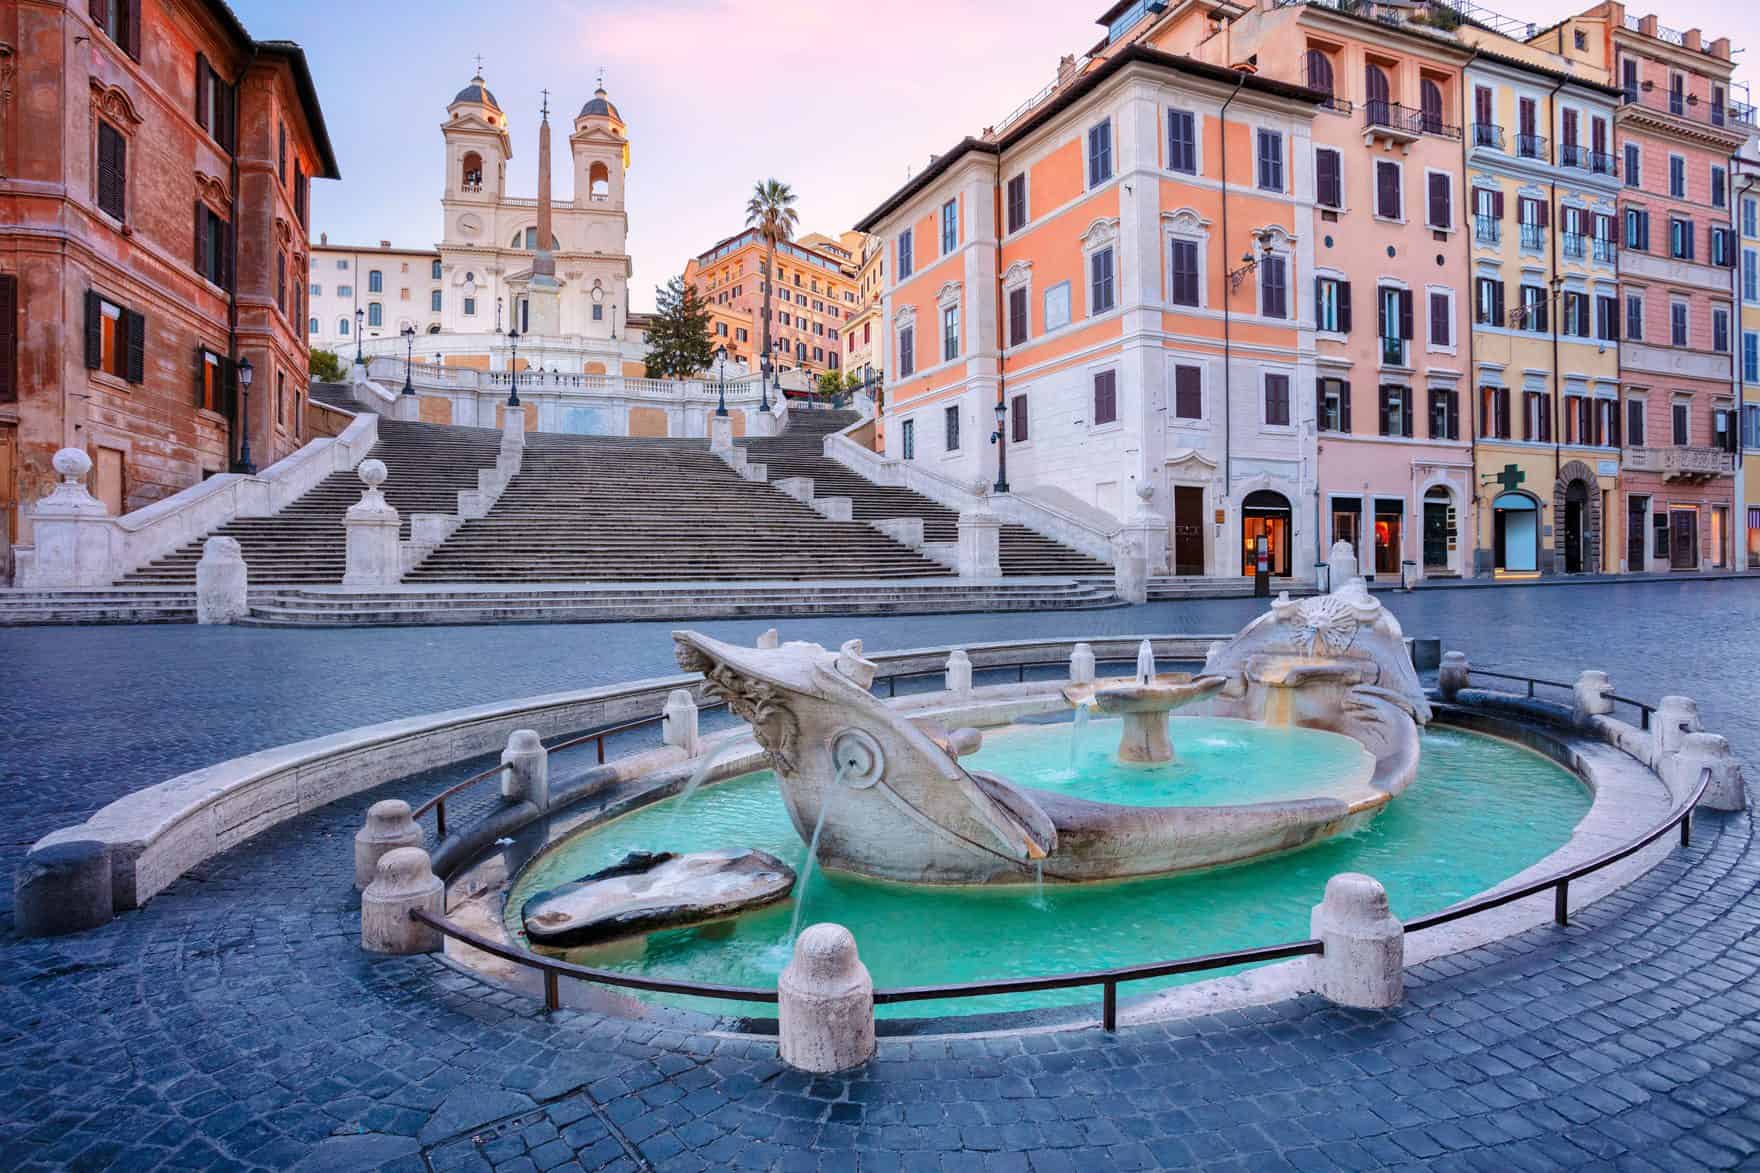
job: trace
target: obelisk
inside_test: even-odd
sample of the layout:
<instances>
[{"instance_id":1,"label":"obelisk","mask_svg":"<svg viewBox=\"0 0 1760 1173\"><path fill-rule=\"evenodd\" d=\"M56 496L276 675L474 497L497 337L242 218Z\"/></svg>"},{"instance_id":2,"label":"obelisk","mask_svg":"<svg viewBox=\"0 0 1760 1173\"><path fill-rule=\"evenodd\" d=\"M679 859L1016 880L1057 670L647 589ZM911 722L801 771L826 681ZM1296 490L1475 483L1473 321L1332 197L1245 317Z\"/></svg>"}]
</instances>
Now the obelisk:
<instances>
[{"instance_id":1,"label":"obelisk","mask_svg":"<svg viewBox=\"0 0 1760 1173\"><path fill-rule=\"evenodd\" d=\"M536 338L554 338L560 335L560 299L552 246L551 143L546 89L539 135L538 182L538 203L535 246L528 289L528 324L525 333Z\"/></svg>"}]
</instances>

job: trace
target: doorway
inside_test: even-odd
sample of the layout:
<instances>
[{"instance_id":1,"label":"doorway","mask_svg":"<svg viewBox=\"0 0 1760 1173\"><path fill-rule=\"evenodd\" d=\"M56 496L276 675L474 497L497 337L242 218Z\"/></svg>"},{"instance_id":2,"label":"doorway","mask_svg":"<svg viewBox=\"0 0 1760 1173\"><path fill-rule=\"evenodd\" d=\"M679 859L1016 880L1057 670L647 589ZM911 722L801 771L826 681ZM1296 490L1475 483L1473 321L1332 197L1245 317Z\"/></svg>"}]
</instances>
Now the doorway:
<instances>
[{"instance_id":1,"label":"doorway","mask_svg":"<svg viewBox=\"0 0 1760 1173\"><path fill-rule=\"evenodd\" d=\"M1437 484L1426 491L1423 508L1423 559L1426 575L1449 572L1449 550L1454 538L1453 511L1448 490Z\"/></svg>"},{"instance_id":2,"label":"doorway","mask_svg":"<svg viewBox=\"0 0 1760 1173\"><path fill-rule=\"evenodd\" d=\"M1711 507L1711 542L1713 566L1719 569L1726 569L1729 564L1727 545L1729 534L1729 512L1727 506L1715 505Z\"/></svg>"},{"instance_id":3,"label":"doorway","mask_svg":"<svg viewBox=\"0 0 1760 1173\"><path fill-rule=\"evenodd\" d=\"M1249 576L1256 571L1257 541L1261 536L1266 539L1270 572L1274 576L1289 577L1291 556L1291 526L1292 510L1287 498L1271 490L1258 490L1246 495L1242 507L1243 574Z\"/></svg>"},{"instance_id":4,"label":"doorway","mask_svg":"<svg viewBox=\"0 0 1760 1173\"><path fill-rule=\"evenodd\" d=\"M1173 531L1173 574L1183 576L1202 576L1205 572L1204 541L1204 489L1200 486L1177 485L1173 487L1174 508Z\"/></svg>"},{"instance_id":5,"label":"doorway","mask_svg":"<svg viewBox=\"0 0 1760 1173\"><path fill-rule=\"evenodd\" d=\"M1674 570L1698 570L1697 508L1692 506L1670 508L1670 567Z\"/></svg>"},{"instance_id":6,"label":"doorway","mask_svg":"<svg viewBox=\"0 0 1760 1173\"><path fill-rule=\"evenodd\" d=\"M1533 498L1521 493L1508 492L1498 496L1493 502L1494 570L1508 573L1536 573L1538 569L1538 550L1539 518L1537 505Z\"/></svg>"},{"instance_id":7,"label":"doorway","mask_svg":"<svg viewBox=\"0 0 1760 1173\"><path fill-rule=\"evenodd\" d=\"M1563 533L1565 572L1569 574L1583 573L1584 568L1584 524L1587 511L1587 493L1583 481L1574 480L1566 487Z\"/></svg>"},{"instance_id":8,"label":"doorway","mask_svg":"<svg viewBox=\"0 0 1760 1173\"><path fill-rule=\"evenodd\" d=\"M111 517L123 516L126 497L125 470L125 453L120 449L100 446L96 453L93 494L105 507Z\"/></svg>"},{"instance_id":9,"label":"doorway","mask_svg":"<svg viewBox=\"0 0 1760 1173\"><path fill-rule=\"evenodd\" d=\"M1350 546L1358 562L1359 572L1368 577L1373 576L1373 566L1363 564L1361 544L1362 534L1362 501L1357 498L1333 498L1331 506L1332 518L1332 538L1334 542L1343 541ZM1343 583L1333 583L1333 588L1340 587Z\"/></svg>"},{"instance_id":10,"label":"doorway","mask_svg":"<svg viewBox=\"0 0 1760 1173\"><path fill-rule=\"evenodd\" d=\"M1649 500L1648 496L1630 496L1628 500L1628 516L1626 537L1627 557L1627 571L1634 573L1645 571L1647 564L1645 551L1646 535L1648 530L1647 519Z\"/></svg>"},{"instance_id":11,"label":"doorway","mask_svg":"<svg viewBox=\"0 0 1760 1173\"><path fill-rule=\"evenodd\" d=\"M0 580L11 581L11 550L18 537L18 527L20 498L17 471L17 427L12 424L0 425Z\"/></svg>"},{"instance_id":12,"label":"doorway","mask_svg":"<svg viewBox=\"0 0 1760 1173\"><path fill-rule=\"evenodd\" d=\"M1397 578L1400 574L1403 544L1404 501L1397 499L1376 499L1374 505L1375 571L1377 575L1386 574Z\"/></svg>"}]
</instances>

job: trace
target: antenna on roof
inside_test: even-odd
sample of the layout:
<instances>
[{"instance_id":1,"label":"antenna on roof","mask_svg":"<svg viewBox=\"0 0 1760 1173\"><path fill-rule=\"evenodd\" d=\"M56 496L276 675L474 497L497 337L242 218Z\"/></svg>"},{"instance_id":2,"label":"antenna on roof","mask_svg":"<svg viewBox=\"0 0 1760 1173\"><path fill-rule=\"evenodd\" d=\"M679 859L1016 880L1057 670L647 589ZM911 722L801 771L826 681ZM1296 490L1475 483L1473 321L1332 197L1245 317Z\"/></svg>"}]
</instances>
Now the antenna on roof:
<instances>
[{"instance_id":1,"label":"antenna on roof","mask_svg":"<svg viewBox=\"0 0 1760 1173\"><path fill-rule=\"evenodd\" d=\"M541 92L543 100L541 110L542 115L547 121L548 109L548 91L546 87Z\"/></svg>"},{"instance_id":2,"label":"antenna on roof","mask_svg":"<svg viewBox=\"0 0 1760 1173\"><path fill-rule=\"evenodd\" d=\"M483 63L483 59L480 53L475 56L475 73L480 76L482 73Z\"/></svg>"}]
</instances>

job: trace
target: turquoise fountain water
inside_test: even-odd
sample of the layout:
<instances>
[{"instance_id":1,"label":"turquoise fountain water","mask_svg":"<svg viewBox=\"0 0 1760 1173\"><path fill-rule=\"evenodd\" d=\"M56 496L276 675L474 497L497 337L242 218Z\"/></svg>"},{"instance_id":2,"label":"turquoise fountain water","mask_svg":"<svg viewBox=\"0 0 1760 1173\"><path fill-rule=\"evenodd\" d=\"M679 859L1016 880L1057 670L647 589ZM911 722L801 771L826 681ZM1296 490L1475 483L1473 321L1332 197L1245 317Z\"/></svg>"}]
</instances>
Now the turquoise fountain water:
<instances>
[{"instance_id":1,"label":"turquoise fountain water","mask_svg":"<svg viewBox=\"0 0 1760 1173\"><path fill-rule=\"evenodd\" d=\"M877 986L921 985L1110 967L1299 939L1330 875L1343 871L1365 871L1385 884L1397 915L1409 917L1435 911L1484 890L1562 845L1591 802L1578 779L1549 760L1510 743L1447 728L1424 733L1422 764L1415 784L1364 830L1305 849L1226 869L1127 882L1037 885L1029 874L1016 886L974 888L902 886L824 870L815 872L800 923L835 921L852 929ZM965 763L1006 773L1024 784L1115 802L1162 804L1256 801L1284 796L1294 786L1309 794L1324 761L1347 768L1356 744L1309 730L1234 729L1236 722L1174 718L1179 761L1160 766L1120 766L1110 759L1118 722L1095 717L1072 770L1066 751L1069 726L1029 727L994 735ZM738 846L770 851L806 875L805 851L770 774L759 773L701 789L682 820L663 802L582 833L540 858L518 879L507 904L509 932L521 940L517 912L528 896L614 862L635 849L689 851ZM793 898L731 922L653 933L643 939L570 952L569 960L639 973L772 989L789 953L787 941L798 912ZM880 1014L905 1017L1025 1009L1094 1000L1094 991L1076 990L880 1007ZM667 999L717 1013L767 1013L763 1007ZM1123 987L1127 997L1180 981L1169 979Z\"/></svg>"}]
</instances>

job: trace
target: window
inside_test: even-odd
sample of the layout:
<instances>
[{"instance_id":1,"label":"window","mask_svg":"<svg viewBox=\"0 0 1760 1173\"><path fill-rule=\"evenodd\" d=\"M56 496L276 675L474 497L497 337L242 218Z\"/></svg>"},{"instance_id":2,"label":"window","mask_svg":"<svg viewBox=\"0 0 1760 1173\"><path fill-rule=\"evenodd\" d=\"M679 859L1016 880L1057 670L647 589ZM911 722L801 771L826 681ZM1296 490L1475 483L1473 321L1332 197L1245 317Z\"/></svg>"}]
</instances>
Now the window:
<instances>
[{"instance_id":1,"label":"window","mask_svg":"<svg viewBox=\"0 0 1760 1173\"><path fill-rule=\"evenodd\" d=\"M1375 216L1387 219L1397 220L1402 219L1400 172L1399 164L1384 160L1377 160L1375 165L1376 183Z\"/></svg>"},{"instance_id":2,"label":"window","mask_svg":"<svg viewBox=\"0 0 1760 1173\"><path fill-rule=\"evenodd\" d=\"M276 306L284 315L287 309L286 300L286 273L285 254L277 251L276 258Z\"/></svg>"},{"instance_id":3,"label":"window","mask_svg":"<svg viewBox=\"0 0 1760 1173\"><path fill-rule=\"evenodd\" d=\"M593 304L591 307L591 320L595 322L602 321L604 316L604 306L600 304ZM466 314L474 313L474 299L466 298Z\"/></svg>"},{"instance_id":4,"label":"window","mask_svg":"<svg viewBox=\"0 0 1760 1173\"><path fill-rule=\"evenodd\" d=\"M1016 347L1028 339L1029 331L1028 289L1023 286L1009 290L1008 299L1009 344Z\"/></svg>"},{"instance_id":5,"label":"window","mask_svg":"<svg viewBox=\"0 0 1760 1173\"><path fill-rule=\"evenodd\" d=\"M1628 208L1625 214L1625 248L1637 251L1649 251L1649 238L1648 234L1649 220L1648 212L1644 209Z\"/></svg>"},{"instance_id":6,"label":"window","mask_svg":"<svg viewBox=\"0 0 1760 1173\"><path fill-rule=\"evenodd\" d=\"M1475 239L1481 243L1499 244L1501 237L1501 221L1504 209L1504 196L1503 191L1480 187L1473 191L1475 226Z\"/></svg>"},{"instance_id":7,"label":"window","mask_svg":"<svg viewBox=\"0 0 1760 1173\"><path fill-rule=\"evenodd\" d=\"M126 219L127 140L119 130L107 121L100 119L98 123L96 187L96 200L101 212L120 222Z\"/></svg>"},{"instance_id":8,"label":"window","mask_svg":"<svg viewBox=\"0 0 1760 1173\"><path fill-rule=\"evenodd\" d=\"M1316 327L1319 331L1333 333L1348 333L1350 329L1350 283L1333 277L1317 277L1315 287Z\"/></svg>"},{"instance_id":9,"label":"window","mask_svg":"<svg viewBox=\"0 0 1760 1173\"><path fill-rule=\"evenodd\" d=\"M1640 399L1629 399L1626 404L1626 443L1635 446L1643 446L1645 442L1645 428L1646 422L1644 401Z\"/></svg>"},{"instance_id":10,"label":"window","mask_svg":"<svg viewBox=\"0 0 1760 1173\"><path fill-rule=\"evenodd\" d=\"M224 395L228 377L227 362L224 357L204 348L198 348L195 395L195 406L199 409L214 412L222 412L225 406ZM316 320L311 324L316 333Z\"/></svg>"},{"instance_id":11,"label":"window","mask_svg":"<svg viewBox=\"0 0 1760 1173\"><path fill-rule=\"evenodd\" d=\"M1112 175L1111 135L1109 121L1103 121L1089 128L1087 139L1088 186L1094 187L1106 182Z\"/></svg>"},{"instance_id":12,"label":"window","mask_svg":"<svg viewBox=\"0 0 1760 1173\"><path fill-rule=\"evenodd\" d=\"M1672 404L1671 416L1672 428L1672 443L1677 446L1687 446L1690 442L1690 413L1689 404L1684 401L1677 401Z\"/></svg>"},{"instance_id":13,"label":"window","mask_svg":"<svg viewBox=\"0 0 1760 1173\"><path fill-rule=\"evenodd\" d=\"M1545 231L1549 224L1549 204L1543 199L1518 196L1518 222L1520 230L1520 246L1524 249L1540 250L1545 247Z\"/></svg>"},{"instance_id":14,"label":"window","mask_svg":"<svg viewBox=\"0 0 1760 1173\"><path fill-rule=\"evenodd\" d=\"M1195 118L1192 112L1180 110L1168 110L1168 170L1188 174L1195 174L1197 170L1195 132Z\"/></svg>"},{"instance_id":15,"label":"window","mask_svg":"<svg viewBox=\"0 0 1760 1173\"><path fill-rule=\"evenodd\" d=\"M1347 383L1340 378L1328 377L1317 380L1317 425L1319 430L1348 433L1351 429L1349 392Z\"/></svg>"},{"instance_id":16,"label":"window","mask_svg":"<svg viewBox=\"0 0 1760 1173\"><path fill-rule=\"evenodd\" d=\"M1694 256L1694 225L1692 221L1670 216L1670 254L1672 258L1692 260Z\"/></svg>"},{"instance_id":17,"label":"window","mask_svg":"<svg viewBox=\"0 0 1760 1173\"><path fill-rule=\"evenodd\" d=\"M915 456L914 431L914 420L906 419L901 426L901 442L902 458L906 460L913 460Z\"/></svg>"},{"instance_id":18,"label":"window","mask_svg":"<svg viewBox=\"0 0 1760 1173\"><path fill-rule=\"evenodd\" d=\"M1760 201L1752 197L1745 197L1741 205L1741 230L1743 235L1750 238L1760 237Z\"/></svg>"},{"instance_id":19,"label":"window","mask_svg":"<svg viewBox=\"0 0 1760 1173\"><path fill-rule=\"evenodd\" d=\"M1428 298L1429 320L1429 333L1428 340L1431 347L1447 348L1452 346L1452 297L1448 292L1431 290Z\"/></svg>"},{"instance_id":20,"label":"window","mask_svg":"<svg viewBox=\"0 0 1760 1173\"><path fill-rule=\"evenodd\" d=\"M1429 390L1429 435L1432 440L1459 440L1459 411L1457 394L1453 389L1433 388Z\"/></svg>"},{"instance_id":21,"label":"window","mask_svg":"<svg viewBox=\"0 0 1760 1173\"><path fill-rule=\"evenodd\" d=\"M1749 303L1760 302L1760 253L1753 249L1744 249L1742 257L1742 298Z\"/></svg>"},{"instance_id":22,"label":"window","mask_svg":"<svg viewBox=\"0 0 1760 1173\"><path fill-rule=\"evenodd\" d=\"M1069 323L1071 316L1070 293L1070 283L1065 281L1048 288L1043 295L1043 317L1044 329L1049 332L1061 328Z\"/></svg>"},{"instance_id":23,"label":"window","mask_svg":"<svg viewBox=\"0 0 1760 1173\"><path fill-rule=\"evenodd\" d=\"M1732 235L1729 229L1713 225L1709 230L1708 241L1709 246L1708 259L1712 265L1720 267L1729 267L1733 265L1733 252Z\"/></svg>"},{"instance_id":24,"label":"window","mask_svg":"<svg viewBox=\"0 0 1760 1173\"><path fill-rule=\"evenodd\" d=\"M1625 182L1626 187L1638 188L1642 186L1641 156L1639 144L1627 142L1624 146Z\"/></svg>"},{"instance_id":25,"label":"window","mask_svg":"<svg viewBox=\"0 0 1760 1173\"><path fill-rule=\"evenodd\" d=\"M1334 75L1331 61L1323 50L1316 48L1309 48L1304 55L1305 84L1330 96L1335 94L1334 87Z\"/></svg>"},{"instance_id":26,"label":"window","mask_svg":"<svg viewBox=\"0 0 1760 1173\"><path fill-rule=\"evenodd\" d=\"M1688 343L1689 329L1688 306L1684 301L1671 302L1670 311L1671 345L1684 348Z\"/></svg>"},{"instance_id":27,"label":"window","mask_svg":"<svg viewBox=\"0 0 1760 1173\"><path fill-rule=\"evenodd\" d=\"M348 318L344 317L338 319L338 334L345 337L350 334L351 324Z\"/></svg>"},{"instance_id":28,"label":"window","mask_svg":"<svg viewBox=\"0 0 1760 1173\"><path fill-rule=\"evenodd\" d=\"M1712 312L1713 338L1713 351L1720 354L1729 353L1731 344L1730 335L1730 314L1727 308L1715 307Z\"/></svg>"},{"instance_id":29,"label":"window","mask_svg":"<svg viewBox=\"0 0 1760 1173\"><path fill-rule=\"evenodd\" d=\"M369 302L367 309L367 326L372 327L383 327L383 308L380 302Z\"/></svg>"},{"instance_id":30,"label":"window","mask_svg":"<svg viewBox=\"0 0 1760 1173\"><path fill-rule=\"evenodd\" d=\"M1195 306L1200 304L1198 264L1198 246L1195 241L1176 239L1171 242L1169 299L1174 305Z\"/></svg>"},{"instance_id":31,"label":"window","mask_svg":"<svg viewBox=\"0 0 1760 1173\"><path fill-rule=\"evenodd\" d=\"M1261 312L1265 317L1283 319L1288 317L1286 262L1282 256L1268 255L1260 261L1258 268L1260 289Z\"/></svg>"},{"instance_id":32,"label":"window","mask_svg":"<svg viewBox=\"0 0 1760 1173\"><path fill-rule=\"evenodd\" d=\"M369 271L368 293L381 293L383 289L382 271L375 269Z\"/></svg>"},{"instance_id":33,"label":"window","mask_svg":"<svg viewBox=\"0 0 1760 1173\"><path fill-rule=\"evenodd\" d=\"M1384 384L1379 389L1380 423L1380 435L1394 437L1409 437L1413 435L1412 406L1410 402L1411 392L1409 388L1399 384Z\"/></svg>"},{"instance_id":34,"label":"window","mask_svg":"<svg viewBox=\"0 0 1760 1173\"><path fill-rule=\"evenodd\" d=\"M1669 158L1669 193L1672 197L1683 198L1686 194L1685 171L1685 158L1672 154Z\"/></svg>"},{"instance_id":35,"label":"window","mask_svg":"<svg viewBox=\"0 0 1760 1173\"><path fill-rule=\"evenodd\" d=\"M1524 283L1519 287L1521 319L1520 328L1535 333L1546 333L1549 329L1549 302L1546 291L1543 287Z\"/></svg>"},{"instance_id":36,"label":"window","mask_svg":"<svg viewBox=\"0 0 1760 1173\"><path fill-rule=\"evenodd\" d=\"M1510 394L1508 388L1487 386L1480 389L1480 434L1486 438L1495 439L1509 439L1511 435L1510 410Z\"/></svg>"},{"instance_id":37,"label":"window","mask_svg":"<svg viewBox=\"0 0 1760 1173\"><path fill-rule=\"evenodd\" d=\"M1634 341L1642 341L1644 336L1643 297L1641 293L1629 293L1626 298L1626 313L1625 334L1628 339Z\"/></svg>"},{"instance_id":38,"label":"window","mask_svg":"<svg viewBox=\"0 0 1760 1173\"><path fill-rule=\"evenodd\" d=\"M1011 441L1018 444L1027 442L1030 438L1028 397L1024 394L1012 396L1010 403L1010 423Z\"/></svg>"},{"instance_id":39,"label":"window","mask_svg":"<svg viewBox=\"0 0 1760 1173\"><path fill-rule=\"evenodd\" d=\"M205 55L197 53L195 67L195 116L199 125L208 132L216 143L229 152L234 151L236 146L236 91L211 66ZM282 172L285 179L285 164L283 159Z\"/></svg>"},{"instance_id":40,"label":"window","mask_svg":"<svg viewBox=\"0 0 1760 1173\"><path fill-rule=\"evenodd\" d=\"M1013 176L1008 182L1006 188L1006 219L1007 231L1011 233L1018 231L1025 227L1028 221L1026 174Z\"/></svg>"},{"instance_id":41,"label":"window","mask_svg":"<svg viewBox=\"0 0 1760 1173\"><path fill-rule=\"evenodd\" d=\"M1337 210L1343 208L1342 185L1342 155L1337 149L1322 147L1315 150L1316 190L1316 201L1321 207Z\"/></svg>"},{"instance_id":42,"label":"window","mask_svg":"<svg viewBox=\"0 0 1760 1173\"><path fill-rule=\"evenodd\" d=\"M1434 229L1449 229L1453 228L1452 211L1452 177L1443 173L1431 173L1427 175L1428 189L1427 225Z\"/></svg>"},{"instance_id":43,"label":"window","mask_svg":"<svg viewBox=\"0 0 1760 1173\"><path fill-rule=\"evenodd\" d=\"M944 426L945 442L944 451L949 452L959 451L960 445L960 413L958 405L949 405L944 410Z\"/></svg>"},{"instance_id":44,"label":"window","mask_svg":"<svg viewBox=\"0 0 1760 1173\"><path fill-rule=\"evenodd\" d=\"M438 313L442 311L443 305L443 294L441 290L433 290L431 293L431 300L430 304L431 312Z\"/></svg>"},{"instance_id":45,"label":"window","mask_svg":"<svg viewBox=\"0 0 1760 1173\"><path fill-rule=\"evenodd\" d=\"M949 200L942 205L940 212L941 253L944 255L950 254L957 246L958 240L958 200Z\"/></svg>"},{"instance_id":46,"label":"window","mask_svg":"<svg viewBox=\"0 0 1760 1173\"><path fill-rule=\"evenodd\" d=\"M1504 291L1502 283L1495 278L1489 277L1478 277L1475 286L1475 323L1481 325L1500 326L1504 324Z\"/></svg>"},{"instance_id":47,"label":"window","mask_svg":"<svg viewBox=\"0 0 1760 1173\"><path fill-rule=\"evenodd\" d=\"M1422 129L1425 133L1436 134L1444 134L1444 106L1442 90L1438 82L1430 78L1420 78L1420 116Z\"/></svg>"},{"instance_id":48,"label":"window","mask_svg":"<svg viewBox=\"0 0 1760 1173\"><path fill-rule=\"evenodd\" d=\"M1089 263L1090 273L1090 314L1106 313L1115 307L1115 294L1114 253L1109 245L1091 254Z\"/></svg>"},{"instance_id":49,"label":"window","mask_svg":"<svg viewBox=\"0 0 1760 1173\"><path fill-rule=\"evenodd\" d=\"M896 267L898 280L902 281L913 274L913 232L910 228L900 233L897 239L897 252Z\"/></svg>"},{"instance_id":50,"label":"window","mask_svg":"<svg viewBox=\"0 0 1760 1173\"><path fill-rule=\"evenodd\" d=\"M915 364L914 345L914 326L905 326L898 331L898 347L897 364L899 376L904 379L914 375Z\"/></svg>"},{"instance_id":51,"label":"window","mask_svg":"<svg viewBox=\"0 0 1760 1173\"><path fill-rule=\"evenodd\" d=\"M467 296L463 298L462 313L468 317L474 317L477 312L477 303L474 297ZM596 311L600 307L595 307Z\"/></svg>"},{"instance_id":52,"label":"window","mask_svg":"<svg viewBox=\"0 0 1760 1173\"><path fill-rule=\"evenodd\" d=\"M442 264L440 260L436 259L431 262L431 279L437 281L442 279Z\"/></svg>"},{"instance_id":53,"label":"window","mask_svg":"<svg viewBox=\"0 0 1760 1173\"><path fill-rule=\"evenodd\" d=\"M278 160L277 167L278 179L285 185L287 176L286 164L287 160L287 140L285 122L278 125Z\"/></svg>"},{"instance_id":54,"label":"window","mask_svg":"<svg viewBox=\"0 0 1760 1173\"><path fill-rule=\"evenodd\" d=\"M85 364L88 369L100 371L139 385L144 379L144 354L146 335L144 316L110 301L95 291L88 290L85 297Z\"/></svg>"},{"instance_id":55,"label":"window","mask_svg":"<svg viewBox=\"0 0 1760 1173\"><path fill-rule=\"evenodd\" d=\"M1117 422L1117 375L1115 370L1105 370L1094 373L1092 382L1093 388L1093 423L1097 426Z\"/></svg>"},{"instance_id":56,"label":"window","mask_svg":"<svg viewBox=\"0 0 1760 1173\"><path fill-rule=\"evenodd\" d=\"M352 297L352 286L348 285L339 285L337 288L337 294L339 298L348 299Z\"/></svg>"},{"instance_id":57,"label":"window","mask_svg":"<svg viewBox=\"0 0 1760 1173\"><path fill-rule=\"evenodd\" d=\"M955 305L942 308L943 357L944 361L951 361L959 357L959 308Z\"/></svg>"},{"instance_id":58,"label":"window","mask_svg":"<svg viewBox=\"0 0 1760 1173\"><path fill-rule=\"evenodd\" d=\"M1407 345L1413 336L1413 300L1411 291L1390 286L1381 286L1378 291L1378 336L1382 342L1381 359L1385 365L1408 366Z\"/></svg>"},{"instance_id":59,"label":"window","mask_svg":"<svg viewBox=\"0 0 1760 1173\"><path fill-rule=\"evenodd\" d=\"M1727 206L1727 196L1726 173L1725 168L1713 165L1710 169L1710 194L1711 206L1715 208L1722 208Z\"/></svg>"},{"instance_id":60,"label":"window","mask_svg":"<svg viewBox=\"0 0 1760 1173\"><path fill-rule=\"evenodd\" d=\"M1584 52L1587 48L1587 34L1585 30L1578 28L1573 30L1573 42L1575 50Z\"/></svg>"},{"instance_id":61,"label":"window","mask_svg":"<svg viewBox=\"0 0 1760 1173\"><path fill-rule=\"evenodd\" d=\"M1264 421L1267 426L1288 426L1290 422L1290 380L1288 374L1278 373L1266 373L1264 377Z\"/></svg>"},{"instance_id":62,"label":"window","mask_svg":"<svg viewBox=\"0 0 1760 1173\"><path fill-rule=\"evenodd\" d=\"M1760 333L1749 331L1742 335L1742 381L1747 384L1760 384ZM1748 446L1760 449L1760 442ZM1760 406L1749 410L1760 411Z\"/></svg>"},{"instance_id":63,"label":"window","mask_svg":"<svg viewBox=\"0 0 1760 1173\"><path fill-rule=\"evenodd\" d=\"M140 17L140 0L92 0L90 10L93 21L116 45L133 58L139 59L141 46Z\"/></svg>"},{"instance_id":64,"label":"window","mask_svg":"<svg viewBox=\"0 0 1760 1173\"><path fill-rule=\"evenodd\" d=\"M1257 185L1260 190L1284 192L1283 138L1280 132L1261 129L1257 133Z\"/></svg>"},{"instance_id":65,"label":"window","mask_svg":"<svg viewBox=\"0 0 1760 1173\"><path fill-rule=\"evenodd\" d=\"M308 332L313 335L318 334L320 329L319 318L312 317L309 323Z\"/></svg>"},{"instance_id":66,"label":"window","mask_svg":"<svg viewBox=\"0 0 1760 1173\"><path fill-rule=\"evenodd\" d=\"M194 254L193 263L197 272L212 284L225 288L229 287L230 266L229 262L230 238L227 222L198 200L195 204Z\"/></svg>"},{"instance_id":67,"label":"window","mask_svg":"<svg viewBox=\"0 0 1760 1173\"><path fill-rule=\"evenodd\" d=\"M1617 341L1619 336L1618 331L1618 307L1616 299L1612 295L1598 294L1595 299L1596 307L1596 338L1603 341Z\"/></svg>"},{"instance_id":68,"label":"window","mask_svg":"<svg viewBox=\"0 0 1760 1173\"><path fill-rule=\"evenodd\" d=\"M1203 417L1202 372L1200 367L1193 365L1177 365L1174 370L1174 414L1177 419L1190 420L1199 420Z\"/></svg>"},{"instance_id":69,"label":"window","mask_svg":"<svg viewBox=\"0 0 1760 1173\"><path fill-rule=\"evenodd\" d=\"M1524 393L1524 423L1523 440L1545 443L1552 443L1552 423L1551 396L1545 392L1529 391Z\"/></svg>"}]
</instances>

